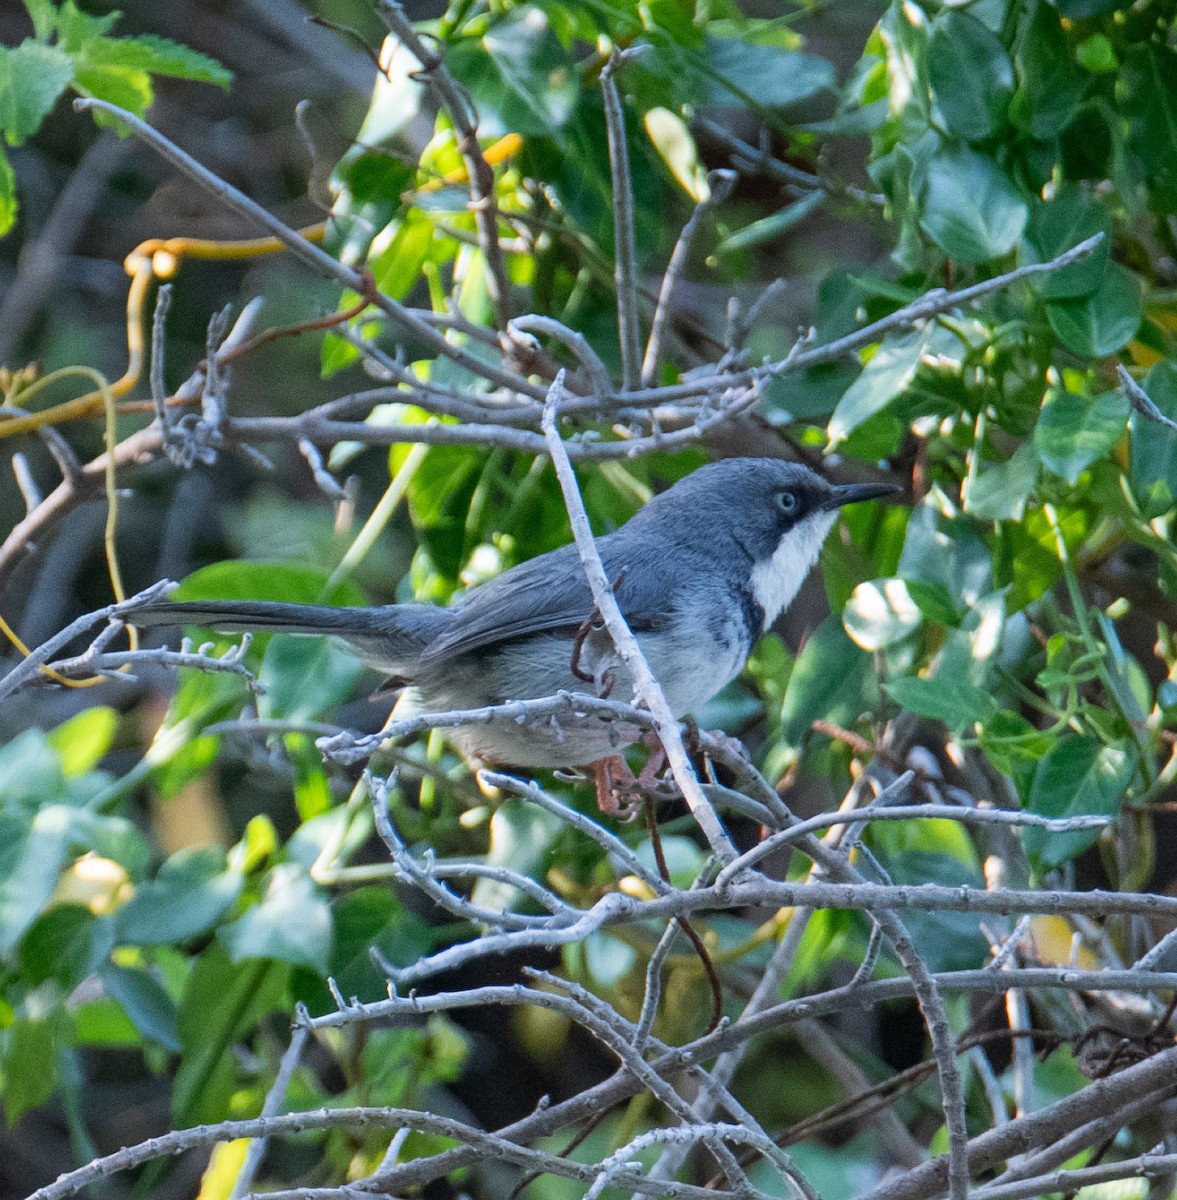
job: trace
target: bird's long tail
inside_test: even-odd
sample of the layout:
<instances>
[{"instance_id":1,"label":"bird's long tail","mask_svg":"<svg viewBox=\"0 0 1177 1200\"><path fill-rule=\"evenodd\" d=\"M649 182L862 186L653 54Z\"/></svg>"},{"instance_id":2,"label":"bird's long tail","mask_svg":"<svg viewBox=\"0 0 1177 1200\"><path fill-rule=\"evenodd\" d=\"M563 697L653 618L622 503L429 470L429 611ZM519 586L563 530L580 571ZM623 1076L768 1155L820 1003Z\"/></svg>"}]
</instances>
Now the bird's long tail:
<instances>
[{"instance_id":1,"label":"bird's long tail","mask_svg":"<svg viewBox=\"0 0 1177 1200\"><path fill-rule=\"evenodd\" d=\"M453 616L447 609L425 604L401 604L376 607L342 607L262 601L199 601L191 602L164 602L136 611L130 619L138 626L189 625L209 627L225 632L278 632L302 635L334 636L348 643L371 667L411 680L420 657L427 646L448 627Z\"/></svg>"}]
</instances>

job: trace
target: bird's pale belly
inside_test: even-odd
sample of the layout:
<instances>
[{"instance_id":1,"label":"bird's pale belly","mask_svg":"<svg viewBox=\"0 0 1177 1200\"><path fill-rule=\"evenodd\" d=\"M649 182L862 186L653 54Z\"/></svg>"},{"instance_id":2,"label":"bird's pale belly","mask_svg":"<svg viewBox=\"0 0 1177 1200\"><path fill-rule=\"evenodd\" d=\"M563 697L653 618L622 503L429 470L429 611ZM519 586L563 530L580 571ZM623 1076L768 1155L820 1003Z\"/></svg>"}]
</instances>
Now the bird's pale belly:
<instances>
[{"instance_id":1,"label":"bird's pale belly","mask_svg":"<svg viewBox=\"0 0 1177 1200\"><path fill-rule=\"evenodd\" d=\"M581 648L575 665L583 678L573 672L574 640L561 633L540 635L502 646L470 663L470 669L461 673L466 687L457 695L450 682L456 672L448 671L445 685L426 677L407 693L398 707L398 714L479 708L515 700L531 699L563 692L606 694L611 699L632 703L634 692L631 675L602 632ZM639 739L643 731L635 725L582 713L566 712L522 721L506 716L447 730L445 735L473 765L494 764L533 768L577 767L620 753ZM671 631L638 635L638 641L674 715L683 716L699 708L740 671L750 649L748 633L734 620L729 627L707 633Z\"/></svg>"}]
</instances>

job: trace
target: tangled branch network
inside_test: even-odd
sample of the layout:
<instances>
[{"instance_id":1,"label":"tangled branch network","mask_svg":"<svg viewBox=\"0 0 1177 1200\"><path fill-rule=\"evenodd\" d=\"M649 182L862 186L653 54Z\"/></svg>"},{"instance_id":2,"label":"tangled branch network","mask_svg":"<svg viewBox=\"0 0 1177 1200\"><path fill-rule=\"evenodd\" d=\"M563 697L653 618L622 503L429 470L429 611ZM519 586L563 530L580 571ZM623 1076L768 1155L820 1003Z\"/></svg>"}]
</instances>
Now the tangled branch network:
<instances>
[{"instance_id":1,"label":"tangled branch network","mask_svg":"<svg viewBox=\"0 0 1177 1200\"><path fill-rule=\"evenodd\" d=\"M1166 941L1137 963L1096 969L1037 965L1024 950L1025 916L1124 919L1177 915L1177 901L1162 896L894 885L860 845L870 823L934 818L1005 830L1030 826L1066 833L1102 823L1102 818L1049 819L1009 809L999 796L967 794L915 769L909 729L896 721L835 814L803 821L793 815L772 785L729 740L701 734L702 776L615 602L594 547L571 466L696 444L756 407L765 381L855 353L892 330L933 320L1033 275L1060 269L1092 251L1098 236L1053 259L954 292L936 291L830 344L816 345L808 334L782 360L750 365L743 345L751 320L735 321L721 358L672 386L655 386L680 274L699 220L733 182L731 172L714 173L709 197L684 229L647 324L636 279L633 205L614 74L625 58L619 52L601 74L614 180L621 387L582 336L549 317L512 313L490 176L460 90L391 0L380 9L451 114L467 167L478 239L490 271L494 329L399 303L216 177L135 116L98 100L77 103L119 119L184 173L287 247L313 271L366 297L389 326L480 383L469 390L420 380L396 355L357 339L368 367L383 384L285 418L237 417L229 408L231 360L246 344L258 311L251 305L228 332L214 327L207 362L178 393L202 406L195 420L175 421L156 383L156 421L85 465L63 457L61 484L47 497L30 495L27 515L0 547L0 589L33 544L100 488L112 458L119 468L166 458L181 468L231 450L257 455L256 442L297 445L320 487L335 501L345 492L324 464L320 451L341 442L480 445L552 457L598 612L638 685L634 704L572 693L485 709L427 714L392 723L374 738L317 726L326 758L357 767L396 880L464 924L471 936L402 968L386 963L388 998L367 1004L334 990L335 1011L296 1014L290 1046L259 1117L176 1131L93 1161L36 1192L32 1200L59 1200L121 1170L230 1138L254 1139L234 1193L249 1192L271 1136L344 1127L388 1129L388 1149L377 1171L344 1187L266 1192L276 1200L350 1200L369 1195L399 1196L483 1163L509 1163L522 1179L540 1173L578 1181L593 1200L608 1186L643 1196L744 1200L786 1194L815 1200L815 1186L785 1149L801 1132L766 1130L740 1099L735 1074L756 1039L785 1029L812 1046L824 1036L818 1019L914 996L927 1029L948 1133L947 1153L930 1156L893 1112L895 1094L879 1093L831 1040L820 1045L850 1095L827 1121L859 1116L873 1124L894 1167L866 1200L1006 1200L1134 1175L1161 1176L1177 1170L1177 1159L1163 1145L1140 1159L1064 1172L1063 1163L1177 1091L1177 1048L1162 1048L1052 1104L1010 1112L999 1087L988 1088L991 1128L969 1136L961 1062L983 1073L985 1059L952 1030L945 996L983 992L1016 1000L1031 990L1141 996L1159 1013L1156 994L1177 987L1177 974L1162 971ZM575 904L541 880L485 861L443 862L413 852L395 826L380 757L418 733L504 718L556 724L574 712L654 731L709 854L697 878L683 886L647 864L620 836L527 779L486 771L483 782L559 820L573 837L590 843L609 877L591 903ZM287 1087L308 1041L324 1030L492 1006L557 1012L599 1044L616 1066L604 1081L492 1131L425 1111L376 1107L285 1113ZM688 944L708 953L694 926L717 914L758 910L781 914L766 962L751 986L734 996L709 962L722 1020L684 1044L670 1045L654 1034L668 960ZM443 977L519 952L557 949L609 929L645 943L655 928L639 1010L632 1021L579 985L550 972L529 969L516 983L452 990ZM147 663L241 672L241 657L185 646L179 651L109 651L114 634L162 591L158 588L88 616L40 648L0 682L0 698L34 683L43 664L62 674L105 673ZM859 971L836 987L783 1001L779 994L814 915L827 908L862 912L874 931ZM904 920L916 912L973 912L992 918L993 962L983 970L933 972ZM664 1120L596 1161L578 1161L545 1147L554 1134L580 1131L603 1112L640 1094L656 1101ZM440 420L410 426L369 423L374 408L390 401L413 403ZM786 883L762 873L766 858L788 848L811 863L807 873ZM741 853L724 823L729 813L761 824L763 839ZM524 903L493 907L472 900L470 883L490 879ZM450 1147L411 1158L404 1153L409 1130L437 1135ZM706 1187L679 1179L689 1155L714 1174ZM67 643L100 629L81 657L55 661ZM153 337L154 380L162 380L162 314ZM237 731L275 732L279 723L240 721ZM883 953L898 967L897 978L875 978Z\"/></svg>"}]
</instances>

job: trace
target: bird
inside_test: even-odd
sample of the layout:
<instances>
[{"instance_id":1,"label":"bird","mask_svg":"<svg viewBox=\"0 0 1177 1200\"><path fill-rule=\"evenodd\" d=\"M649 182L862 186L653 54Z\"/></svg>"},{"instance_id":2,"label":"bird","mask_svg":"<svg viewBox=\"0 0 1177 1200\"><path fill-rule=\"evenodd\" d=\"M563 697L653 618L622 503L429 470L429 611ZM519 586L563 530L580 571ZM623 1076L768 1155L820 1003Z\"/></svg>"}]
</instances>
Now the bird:
<instances>
[{"instance_id":1,"label":"bird","mask_svg":"<svg viewBox=\"0 0 1177 1200\"><path fill-rule=\"evenodd\" d=\"M834 485L805 465L771 458L728 458L701 466L653 498L621 527L594 540L619 606L676 718L695 712L741 672L754 645L796 597L842 507L900 491L886 481ZM136 613L136 625L203 625L226 632L255 631L328 636L341 640L386 678L385 688L403 688L396 715L478 708L586 690L625 701L633 696L632 679L595 610L593 597L575 545L571 543L519 563L445 607L421 603L344 607L261 601L161 602ZM629 772L618 752L642 737L640 728L576 714L545 721L496 720L452 728L446 734L472 767L594 768L601 809L618 812L618 780Z\"/></svg>"}]
</instances>

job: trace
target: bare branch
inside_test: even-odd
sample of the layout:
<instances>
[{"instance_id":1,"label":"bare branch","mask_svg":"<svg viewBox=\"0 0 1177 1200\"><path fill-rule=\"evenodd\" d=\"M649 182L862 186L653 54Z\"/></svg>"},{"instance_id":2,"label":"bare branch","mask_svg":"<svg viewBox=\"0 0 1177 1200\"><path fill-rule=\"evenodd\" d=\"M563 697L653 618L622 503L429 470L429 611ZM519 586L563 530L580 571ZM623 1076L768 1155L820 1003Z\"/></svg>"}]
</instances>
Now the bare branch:
<instances>
[{"instance_id":1,"label":"bare branch","mask_svg":"<svg viewBox=\"0 0 1177 1200\"><path fill-rule=\"evenodd\" d=\"M549 392L543 422L544 434L563 493L581 563L592 591L594 603L633 681L635 694L653 715L655 729L666 753L676 782L713 852L722 863L736 857L734 848L700 786L683 744L678 722L621 612L597 550L572 467L556 426L558 407L563 388L563 375L561 371Z\"/></svg>"}]
</instances>

